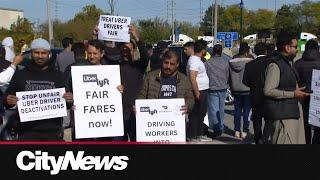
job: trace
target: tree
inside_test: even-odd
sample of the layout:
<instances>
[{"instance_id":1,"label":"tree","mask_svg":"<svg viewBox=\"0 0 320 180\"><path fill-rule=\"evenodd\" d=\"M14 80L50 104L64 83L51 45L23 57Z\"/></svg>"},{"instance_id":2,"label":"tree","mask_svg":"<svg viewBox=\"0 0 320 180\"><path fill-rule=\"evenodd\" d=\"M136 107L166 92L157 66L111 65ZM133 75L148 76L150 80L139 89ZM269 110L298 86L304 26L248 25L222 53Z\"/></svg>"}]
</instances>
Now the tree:
<instances>
[{"instance_id":1,"label":"tree","mask_svg":"<svg viewBox=\"0 0 320 180\"><path fill-rule=\"evenodd\" d=\"M212 29L214 25L212 23L212 6L213 5L209 6L205 13L205 16L203 18L201 23L200 24L200 31L205 34L212 34ZM223 19L221 17L223 16L225 9L225 8L219 5L218 8L218 31L224 31L228 28L224 27Z\"/></svg>"},{"instance_id":2,"label":"tree","mask_svg":"<svg viewBox=\"0 0 320 180\"><path fill-rule=\"evenodd\" d=\"M249 24L248 33L252 34L255 33L260 30L267 29L273 29L275 22L275 13L272 11L264 9L259 9L256 11L251 11L249 14Z\"/></svg>"},{"instance_id":3,"label":"tree","mask_svg":"<svg viewBox=\"0 0 320 180\"><path fill-rule=\"evenodd\" d=\"M61 40L65 37L71 37L76 41L81 41L87 39L91 39L92 35L92 32L95 26L98 21L101 14L108 14L110 13L105 13L103 10L98 8L94 5L88 5L84 7L83 7L82 11L76 14L74 18L66 22L62 22L58 20L54 21L53 24L54 24L53 28L55 40L54 42L55 46L61 47ZM43 37L48 38L48 27L47 23L41 25L41 32L43 33Z\"/></svg>"},{"instance_id":4,"label":"tree","mask_svg":"<svg viewBox=\"0 0 320 180\"><path fill-rule=\"evenodd\" d=\"M225 7L227 8L221 7L219 5L218 22L218 30L219 32L226 31L233 31L240 32L240 18L241 12L240 8L237 3L236 5L232 5ZM210 6L206 11L205 15L201 24L200 30L205 34L212 34L212 6ZM248 10L244 8L243 11L243 30L244 34L247 34L247 31L249 27L249 14Z\"/></svg>"},{"instance_id":5,"label":"tree","mask_svg":"<svg viewBox=\"0 0 320 180\"><path fill-rule=\"evenodd\" d=\"M141 35L144 41L148 43L156 43L161 40L167 39L170 37L171 33L171 28L167 22L159 18L154 18L156 19L139 20L138 23L138 25L140 29Z\"/></svg>"},{"instance_id":6,"label":"tree","mask_svg":"<svg viewBox=\"0 0 320 180\"><path fill-rule=\"evenodd\" d=\"M27 19L25 18L21 18L19 17L16 22L11 25L10 30L4 29L0 29L0 36L1 40L4 38L9 36L13 38L15 47L15 51L16 53L20 53L19 41L22 39L23 39L27 42L25 43L30 43L34 38L34 32L32 23Z\"/></svg>"},{"instance_id":7,"label":"tree","mask_svg":"<svg viewBox=\"0 0 320 180\"><path fill-rule=\"evenodd\" d=\"M287 31L297 33L297 32L301 32L301 24L299 24L299 17L298 13L294 11L294 6L292 5L283 5L278 11L276 16L275 25L275 30L276 36L279 32L283 31Z\"/></svg>"}]
</instances>

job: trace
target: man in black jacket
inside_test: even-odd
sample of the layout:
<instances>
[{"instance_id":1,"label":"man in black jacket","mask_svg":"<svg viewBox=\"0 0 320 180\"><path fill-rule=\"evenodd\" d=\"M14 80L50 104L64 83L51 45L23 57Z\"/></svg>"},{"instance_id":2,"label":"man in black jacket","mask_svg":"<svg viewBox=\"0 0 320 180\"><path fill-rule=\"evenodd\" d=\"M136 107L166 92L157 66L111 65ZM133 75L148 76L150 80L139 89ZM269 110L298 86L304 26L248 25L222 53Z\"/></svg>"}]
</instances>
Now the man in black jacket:
<instances>
[{"instance_id":1,"label":"man in black jacket","mask_svg":"<svg viewBox=\"0 0 320 180\"><path fill-rule=\"evenodd\" d=\"M254 135L254 139L256 144L261 144L263 143L262 138L262 128L263 108L263 104L264 96L263 91L264 83L265 69L268 63L266 53L267 55L267 47L265 43L259 43L254 46L254 51L257 56L257 58L252 61L248 62L245 66L245 69L242 82L247 86L250 87L251 100L252 110L252 114L251 119L253 122Z\"/></svg>"},{"instance_id":2,"label":"man in black jacket","mask_svg":"<svg viewBox=\"0 0 320 180\"><path fill-rule=\"evenodd\" d=\"M149 61L146 45L141 41L139 33L135 26L131 25L130 27L130 31L132 35L133 39L128 43L123 43L121 46L122 61L120 61L120 65L121 81L124 87L123 98L123 108L125 131L125 137L118 139L124 141L128 140L128 135L131 141L136 141L136 134L135 115L133 112L133 107L143 84L143 78L147 68ZM138 53L140 56L140 58L137 57Z\"/></svg>"},{"instance_id":3,"label":"man in black jacket","mask_svg":"<svg viewBox=\"0 0 320 180\"><path fill-rule=\"evenodd\" d=\"M17 105L18 98L15 96L16 92L27 91L31 91L61 88L65 87L65 83L63 74L59 71L55 70L53 66L49 66L49 61L50 47L49 43L45 40L40 38L35 40L31 44L31 53L32 59L29 65L25 68L16 72L12 78L8 88L6 94L5 102L7 107L12 107ZM22 122L18 122L17 127L19 140L26 141L46 141L53 140L55 141L63 139L62 117L57 117L59 118L54 118L38 121ZM67 92L64 95L65 100L66 98L67 103L71 103L73 98L71 93Z\"/></svg>"},{"instance_id":4,"label":"man in black jacket","mask_svg":"<svg viewBox=\"0 0 320 180\"><path fill-rule=\"evenodd\" d=\"M313 69L317 69L320 70L320 59L319 46L316 40L309 40L306 45L306 48L304 53L303 54L302 59L298 60L295 64L298 73L300 78L300 82L302 87L306 87L306 91L310 91L311 89L312 73ZM307 144L319 144L320 142L320 128L318 127L314 127L314 134L312 139L311 125L308 123L309 117L309 112L310 96L303 101L302 102L305 129L306 143Z\"/></svg>"}]
</instances>

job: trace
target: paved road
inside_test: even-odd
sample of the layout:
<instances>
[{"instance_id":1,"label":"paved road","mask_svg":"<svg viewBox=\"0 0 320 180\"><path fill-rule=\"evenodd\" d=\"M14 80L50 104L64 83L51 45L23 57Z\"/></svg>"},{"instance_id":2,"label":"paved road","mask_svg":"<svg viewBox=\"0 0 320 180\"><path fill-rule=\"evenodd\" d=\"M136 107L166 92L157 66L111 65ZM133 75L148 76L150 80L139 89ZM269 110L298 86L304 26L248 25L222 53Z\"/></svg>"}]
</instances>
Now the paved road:
<instances>
[{"instance_id":1,"label":"paved road","mask_svg":"<svg viewBox=\"0 0 320 180\"><path fill-rule=\"evenodd\" d=\"M233 105L228 105L230 106L226 106L225 111L225 125L227 128L224 134L220 137L209 142L193 142L190 144L252 144L253 142L253 135L252 122L250 122L250 131L248 135L244 140L238 139L234 137L233 136L234 131L233 130L234 127L233 122L233 115L234 109ZM65 128L65 132L64 137L65 141L71 141L71 132L70 128L66 129Z\"/></svg>"}]
</instances>

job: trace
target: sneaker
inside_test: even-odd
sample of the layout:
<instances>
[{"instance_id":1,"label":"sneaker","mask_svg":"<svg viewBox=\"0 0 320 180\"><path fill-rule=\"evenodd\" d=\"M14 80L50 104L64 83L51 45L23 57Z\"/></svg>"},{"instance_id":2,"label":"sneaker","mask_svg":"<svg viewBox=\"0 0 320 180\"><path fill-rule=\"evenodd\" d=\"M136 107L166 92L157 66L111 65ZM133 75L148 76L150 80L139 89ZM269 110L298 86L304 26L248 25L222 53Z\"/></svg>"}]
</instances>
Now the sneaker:
<instances>
[{"instance_id":1,"label":"sneaker","mask_svg":"<svg viewBox=\"0 0 320 180\"><path fill-rule=\"evenodd\" d=\"M241 138L243 138L243 139L247 137L247 133L245 132L241 132Z\"/></svg>"},{"instance_id":2,"label":"sneaker","mask_svg":"<svg viewBox=\"0 0 320 180\"><path fill-rule=\"evenodd\" d=\"M212 139L206 136L199 136L198 139L200 142L208 142L212 141Z\"/></svg>"},{"instance_id":3,"label":"sneaker","mask_svg":"<svg viewBox=\"0 0 320 180\"><path fill-rule=\"evenodd\" d=\"M234 137L235 136L236 138L240 138L240 132L239 131L235 131Z\"/></svg>"}]
</instances>

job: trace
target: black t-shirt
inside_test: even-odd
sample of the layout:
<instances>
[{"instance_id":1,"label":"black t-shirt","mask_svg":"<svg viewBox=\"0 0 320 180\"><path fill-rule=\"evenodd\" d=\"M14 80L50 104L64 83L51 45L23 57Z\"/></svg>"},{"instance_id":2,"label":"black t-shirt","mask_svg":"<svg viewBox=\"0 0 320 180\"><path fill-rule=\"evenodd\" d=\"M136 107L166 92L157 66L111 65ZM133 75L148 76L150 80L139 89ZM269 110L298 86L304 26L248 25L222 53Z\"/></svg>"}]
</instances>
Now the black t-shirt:
<instances>
[{"instance_id":1,"label":"black t-shirt","mask_svg":"<svg viewBox=\"0 0 320 180\"><path fill-rule=\"evenodd\" d=\"M160 98L162 99L177 98L177 78L175 77L163 77L162 76L161 81Z\"/></svg>"}]
</instances>

